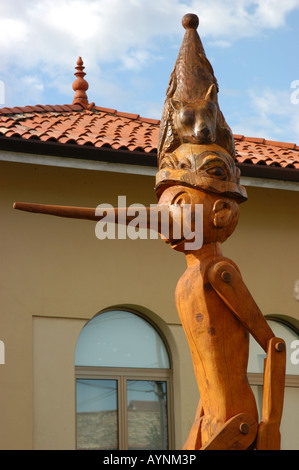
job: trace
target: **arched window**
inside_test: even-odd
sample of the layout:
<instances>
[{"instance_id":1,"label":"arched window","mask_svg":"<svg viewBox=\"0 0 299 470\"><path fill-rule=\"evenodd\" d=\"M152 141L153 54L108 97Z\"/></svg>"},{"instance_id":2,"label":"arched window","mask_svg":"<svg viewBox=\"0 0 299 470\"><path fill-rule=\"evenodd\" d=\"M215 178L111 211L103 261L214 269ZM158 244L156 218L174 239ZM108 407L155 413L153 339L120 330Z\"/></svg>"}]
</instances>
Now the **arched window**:
<instances>
[{"instance_id":1,"label":"arched window","mask_svg":"<svg viewBox=\"0 0 299 470\"><path fill-rule=\"evenodd\" d=\"M138 314L124 310L110 310L98 314L84 326L78 340L75 357L76 373L76 415L77 449L107 449L111 450L142 449L168 449L172 447L171 402L171 364L166 344L159 331L148 321Z\"/></svg>"}]
</instances>

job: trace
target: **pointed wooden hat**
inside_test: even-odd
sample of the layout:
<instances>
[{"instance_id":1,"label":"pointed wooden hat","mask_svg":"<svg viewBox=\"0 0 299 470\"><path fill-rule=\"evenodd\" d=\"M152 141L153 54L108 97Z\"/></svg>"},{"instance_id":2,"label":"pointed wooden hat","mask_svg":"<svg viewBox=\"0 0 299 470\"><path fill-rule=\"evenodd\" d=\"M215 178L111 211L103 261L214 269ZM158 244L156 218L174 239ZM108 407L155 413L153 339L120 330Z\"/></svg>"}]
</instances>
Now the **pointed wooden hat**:
<instances>
[{"instance_id":1,"label":"pointed wooden hat","mask_svg":"<svg viewBox=\"0 0 299 470\"><path fill-rule=\"evenodd\" d=\"M233 134L220 109L218 101L218 84L212 66L207 58L200 38L197 32L199 21L195 14L186 14L182 20L182 24L186 31L182 43L174 68L171 74L166 96L160 127L158 147L158 166L159 170L156 180L156 188L158 196L168 184L184 184L205 191L221 193L231 197L236 197L240 202L247 199L246 190L239 184L240 172L235 163L235 150ZM222 168L215 165L221 161ZM213 164L215 169L211 168Z\"/></svg>"},{"instance_id":2,"label":"pointed wooden hat","mask_svg":"<svg viewBox=\"0 0 299 470\"><path fill-rule=\"evenodd\" d=\"M205 51L197 31L199 23L198 17L194 14L186 14L182 20L182 24L186 31L182 43L174 69L171 75L170 86L167 92L167 96L175 98L185 103L194 103L205 96L210 86L214 84L218 93L218 86L213 69L206 56Z\"/></svg>"},{"instance_id":3,"label":"pointed wooden hat","mask_svg":"<svg viewBox=\"0 0 299 470\"><path fill-rule=\"evenodd\" d=\"M215 143L224 148L234 160L235 154L234 139L230 128L226 122L218 104L218 84L212 66L207 58L200 38L197 31L199 23L197 15L193 14L186 14L182 20L182 24L186 31L182 43L174 68L171 74L162 116L161 121L158 148L158 166L166 154L177 148L180 144L188 142L195 144Z\"/></svg>"}]
</instances>

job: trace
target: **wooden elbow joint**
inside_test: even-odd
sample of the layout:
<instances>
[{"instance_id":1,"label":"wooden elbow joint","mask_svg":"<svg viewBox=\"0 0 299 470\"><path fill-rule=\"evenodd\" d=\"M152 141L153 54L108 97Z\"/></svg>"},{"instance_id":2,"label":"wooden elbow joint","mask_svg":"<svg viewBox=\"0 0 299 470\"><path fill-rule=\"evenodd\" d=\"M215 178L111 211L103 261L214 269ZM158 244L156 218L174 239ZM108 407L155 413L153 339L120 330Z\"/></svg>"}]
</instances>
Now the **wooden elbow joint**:
<instances>
[{"instance_id":1,"label":"wooden elbow joint","mask_svg":"<svg viewBox=\"0 0 299 470\"><path fill-rule=\"evenodd\" d=\"M286 346L284 340L282 340L278 338L276 338L277 340L274 345L275 350L278 352L284 352L286 348Z\"/></svg>"}]
</instances>

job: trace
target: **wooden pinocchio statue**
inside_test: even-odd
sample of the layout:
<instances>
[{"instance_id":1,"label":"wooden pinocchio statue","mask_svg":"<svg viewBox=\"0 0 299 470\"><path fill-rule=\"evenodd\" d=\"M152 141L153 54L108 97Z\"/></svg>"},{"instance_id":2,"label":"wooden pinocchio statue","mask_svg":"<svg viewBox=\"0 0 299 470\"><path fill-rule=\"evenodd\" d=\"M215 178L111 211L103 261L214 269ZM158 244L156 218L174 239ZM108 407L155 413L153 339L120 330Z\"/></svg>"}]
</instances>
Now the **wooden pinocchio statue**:
<instances>
[{"instance_id":1,"label":"wooden pinocchio statue","mask_svg":"<svg viewBox=\"0 0 299 470\"><path fill-rule=\"evenodd\" d=\"M282 339L276 338L249 292L235 263L222 255L221 244L232 234L237 224L239 212L239 204L244 196L244 189L240 188L236 176L227 163L229 155L217 145L184 144L174 152L175 160L189 159L191 167L198 168L191 181L189 170L162 169L157 176L158 183L157 190L161 192L159 204L203 205L203 244L198 250L189 250L186 240L170 241L173 248L186 254L187 268L177 285L175 296L177 309L188 340L201 399L199 403L195 420L184 448L188 450L201 449L215 450L236 449L280 449L280 434L279 430L283 404L285 365L285 344ZM256 403L246 375L249 350L249 334L251 334L267 353L264 376L263 415L259 426Z\"/></svg>"},{"instance_id":2,"label":"wooden pinocchio statue","mask_svg":"<svg viewBox=\"0 0 299 470\"><path fill-rule=\"evenodd\" d=\"M156 179L156 191L159 202L155 212L167 211L171 214L170 221L171 229L181 222L182 212L178 209L202 207L202 224L199 229L191 215L189 222L189 233L194 234L198 229L202 230L202 242L197 248L187 236L185 231L174 238L172 229L165 237L164 229L158 224L157 229L172 248L186 254L187 268L177 284L175 295L177 308L189 345L200 396L195 419L184 447L185 450L280 450L280 424L283 406L286 353L285 341L275 336L247 288L235 263L222 255L221 245L233 232L238 222L239 204L247 200L246 189L240 185L240 170L236 167L233 136L219 108L217 97L218 87L212 68L207 59L197 31L198 19L196 15L184 15L183 22L186 32L180 52L172 74L167 92L161 124L158 148L158 171ZM267 353L264 370L263 408L260 423L254 396L247 379L247 369L250 333ZM37 204L15 203L14 207L18 209L67 217L101 220L94 209L47 206ZM122 221L128 224L133 218L121 216ZM149 228L149 220L146 216L142 225ZM118 212L114 212L112 221L118 221ZM111 209L105 209L106 220Z\"/></svg>"}]
</instances>

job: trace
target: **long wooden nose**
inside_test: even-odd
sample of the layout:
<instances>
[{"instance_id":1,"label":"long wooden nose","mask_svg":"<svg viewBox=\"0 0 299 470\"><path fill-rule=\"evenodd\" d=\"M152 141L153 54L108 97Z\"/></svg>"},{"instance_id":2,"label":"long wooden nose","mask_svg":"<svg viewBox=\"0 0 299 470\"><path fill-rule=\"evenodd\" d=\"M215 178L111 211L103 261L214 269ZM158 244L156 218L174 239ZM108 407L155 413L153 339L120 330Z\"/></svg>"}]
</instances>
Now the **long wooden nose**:
<instances>
[{"instance_id":1,"label":"long wooden nose","mask_svg":"<svg viewBox=\"0 0 299 470\"><path fill-rule=\"evenodd\" d=\"M183 226L182 219L182 209L178 206L165 205L148 207L143 206L139 207L135 206L120 208L103 207L91 208L51 205L21 202L15 202L13 208L19 210L34 213L46 214L60 217L80 219L95 221L99 221L103 219L107 222L128 225L136 218L138 212L138 227L141 228L153 230L157 232L163 237L167 239L172 239L175 235L175 239L182 239L182 230Z\"/></svg>"}]
</instances>

